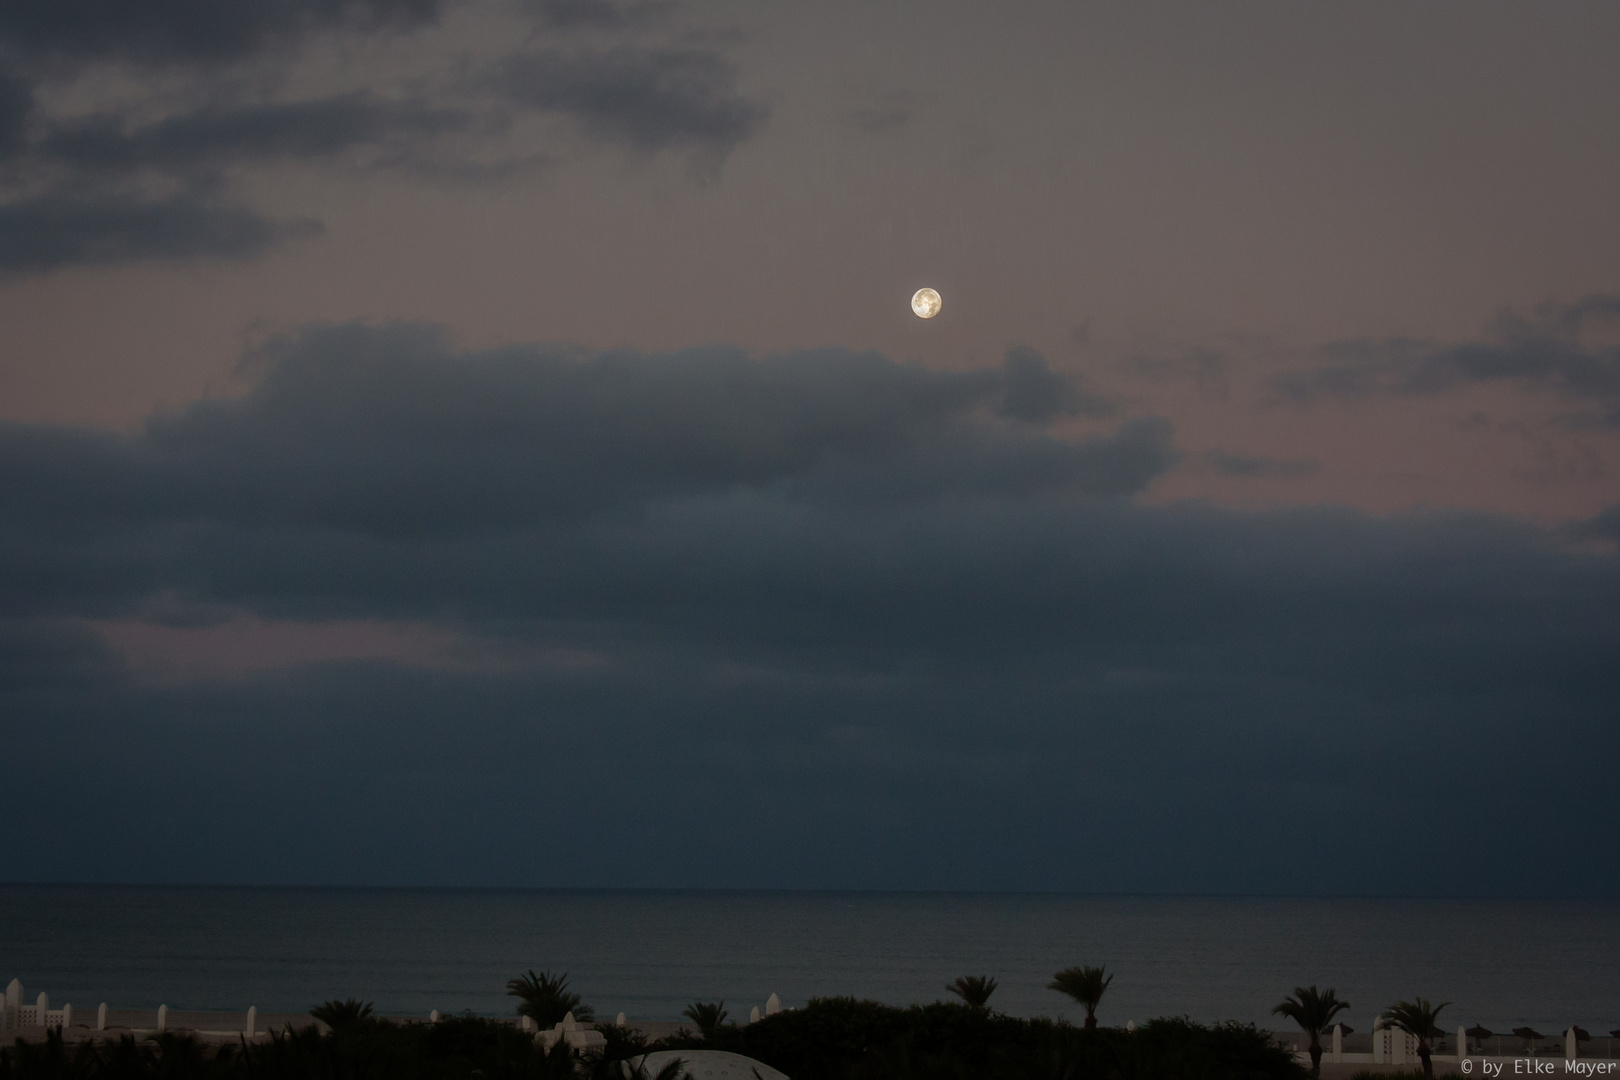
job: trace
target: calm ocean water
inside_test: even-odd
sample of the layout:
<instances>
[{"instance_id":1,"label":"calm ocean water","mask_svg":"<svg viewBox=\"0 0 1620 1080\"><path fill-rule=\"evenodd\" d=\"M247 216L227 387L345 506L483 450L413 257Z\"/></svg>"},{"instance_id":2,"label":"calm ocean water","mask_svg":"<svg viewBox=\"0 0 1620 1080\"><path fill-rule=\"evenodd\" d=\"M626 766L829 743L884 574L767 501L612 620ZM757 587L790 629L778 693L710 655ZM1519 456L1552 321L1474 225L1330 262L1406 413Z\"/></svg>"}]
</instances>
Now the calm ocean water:
<instances>
[{"instance_id":1,"label":"calm ocean water","mask_svg":"<svg viewBox=\"0 0 1620 1080\"><path fill-rule=\"evenodd\" d=\"M1044 988L1054 970L1075 963L1104 963L1118 975L1099 1013L1105 1023L1184 1013L1198 1020L1270 1021L1269 1008L1300 982L1334 987L1354 1005L1347 1022L1365 1031L1375 1010L1412 995L1455 1002L1445 1019L1503 1030L1522 1023L1553 1031L1575 1022L1597 1033L1620 1027L1620 905L1549 902L1127 897L991 894L593 891L375 890L0 886L0 984L19 976L31 995L43 988L59 1004L210 1009L301 1010L329 997L361 996L386 1013L472 1012L510 1015L504 981L528 968L564 969L599 1014L673 1020L690 1001L724 999L735 1019L776 991L789 1006L818 995L851 994L899 1004L936 1000L956 975L986 973L1001 980L994 1004L1015 1015L1062 1015L1063 999Z\"/></svg>"}]
</instances>

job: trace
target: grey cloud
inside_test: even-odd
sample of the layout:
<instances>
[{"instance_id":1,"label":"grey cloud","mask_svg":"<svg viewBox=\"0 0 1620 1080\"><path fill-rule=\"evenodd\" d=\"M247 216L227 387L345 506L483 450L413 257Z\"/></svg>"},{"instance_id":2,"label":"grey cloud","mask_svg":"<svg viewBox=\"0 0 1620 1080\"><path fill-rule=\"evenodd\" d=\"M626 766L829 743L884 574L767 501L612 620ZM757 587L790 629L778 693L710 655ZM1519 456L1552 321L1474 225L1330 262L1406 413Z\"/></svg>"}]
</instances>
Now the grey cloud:
<instances>
[{"instance_id":1,"label":"grey cloud","mask_svg":"<svg viewBox=\"0 0 1620 1080\"><path fill-rule=\"evenodd\" d=\"M23 151L26 141L26 123L32 108L32 91L29 84L0 71L0 162L4 162Z\"/></svg>"},{"instance_id":2,"label":"grey cloud","mask_svg":"<svg viewBox=\"0 0 1620 1080\"><path fill-rule=\"evenodd\" d=\"M372 30L389 26L411 27L435 20L443 4L438 0L153 0L134 4L113 0L10 0L0 7L0 44L31 60L52 59L71 62L122 61L150 64L235 62L276 45L291 44L313 32L338 28Z\"/></svg>"},{"instance_id":3,"label":"grey cloud","mask_svg":"<svg viewBox=\"0 0 1620 1080\"><path fill-rule=\"evenodd\" d=\"M1400 821L1415 816L1466 846L1586 856L1550 861L1530 892L1608 896L1615 886L1603 824L1617 805L1598 760L1616 745L1601 717L1605 682L1592 649L1548 671L1524 671L1459 701L1453 678L1422 679L1450 661L1487 662L1478 624L1395 679L1356 688L1353 678L1389 657L1341 650L1353 637L1321 642L1322 663L1302 671L1287 632L1319 632L1312 622L1246 641L1132 642L1132 672L1091 663L1082 645L1067 656L975 665L930 661L930 642L908 641L920 659L849 678L834 667L728 669L712 652L667 640L588 673L451 673L375 664L329 664L246 679L156 686L130 682L89 634L0 638L29 681L0 685L0 731L10 738L0 775L13 799L53 807L53 844L30 843L24 830L0 837L0 853L22 878L423 884L630 885L1426 893L1525 892L1522 868L1485 862L1460 886L1425 843L1400 844ZM1525 785L1519 772L1528 745L1587 747L1556 787ZM616 857L564 863L544 851L557 834ZM181 842L153 837L152 821L172 822ZM1315 808L1307 827L1288 809L1304 802ZM1092 638L1106 643L1113 627L1099 618ZM1149 560L1143 571L1166 571L1177 561ZM1319 857L1322 835L1332 837L1334 858ZM724 829L726 845L693 841ZM1389 656L1421 642L1403 635Z\"/></svg>"},{"instance_id":4,"label":"grey cloud","mask_svg":"<svg viewBox=\"0 0 1620 1080\"><path fill-rule=\"evenodd\" d=\"M318 158L339 154L360 146L412 141L469 128L475 121L464 111L435 108L422 101L385 102L363 92L310 101L266 103L207 110L176 116L131 132L119 116L99 116L54 128L37 147L35 152L83 171L124 173L136 170L186 171L202 168L212 171L228 164L265 158Z\"/></svg>"},{"instance_id":5,"label":"grey cloud","mask_svg":"<svg viewBox=\"0 0 1620 1080\"><path fill-rule=\"evenodd\" d=\"M168 0L144 6L83 0L53 4L28 2L0 7L0 215L22 230L0 241L0 271L33 273L76 263L105 264L154 258L251 257L311 228L272 221L221 198L244 169L267 159L342 160L350 166L405 169L429 177L500 177L554 158L529 146L515 148L502 142L515 116L527 112L566 117L600 140L648 151L685 150L713 166L761 127L766 109L736 91L736 71L721 53L697 48L548 49L510 54L475 81L448 70L420 79L407 99L383 98L365 87L308 101L246 96L229 90L220 66L243 62L323 33L419 27L438 18L439 0L281 0L260 4ZM58 118L33 110L35 82L119 60L141 65L176 65L206 106L156 119L135 116L118 105L88 117ZM656 3L628 6L567 0L532 5L534 19L549 27L593 27L622 36L663 9ZM150 227L165 220L173 226L167 239ZM153 190L184 192L162 200L149 196Z\"/></svg>"},{"instance_id":6,"label":"grey cloud","mask_svg":"<svg viewBox=\"0 0 1620 1080\"><path fill-rule=\"evenodd\" d=\"M1002 414L1016 419L1034 423L1044 423L1061 416L1107 417L1117 414L1117 408L1112 402L1084 391L1071 379L1052 371L1044 355L1026 346L1019 345L1009 349L1004 363L1005 383L1001 406Z\"/></svg>"},{"instance_id":7,"label":"grey cloud","mask_svg":"<svg viewBox=\"0 0 1620 1080\"><path fill-rule=\"evenodd\" d=\"M1551 309L1535 319L1504 318L1498 322L1496 341L1444 346L1417 340L1346 341L1325 348L1325 364L1276 376L1271 384L1284 398L1301 403L1323 398L1352 398L1383 394L1431 394L1475 383L1514 382L1534 386L1576 401L1593 403L1604 409L1603 422L1620 426L1620 345L1582 340L1585 332L1599 322L1620 318L1620 298L1596 296L1563 308Z\"/></svg>"},{"instance_id":8,"label":"grey cloud","mask_svg":"<svg viewBox=\"0 0 1620 1080\"><path fill-rule=\"evenodd\" d=\"M1559 894L1612 895L1616 796L1603 771L1618 742L1620 559L1567 550L1546 531L1482 515L1369 516L1324 507L1249 513L1130 499L1173 455L1165 422L1139 417L1079 443L999 414L1009 372L937 373L838 350L756 359L718 347L663 356L523 348L461 353L421 327L320 329L276 342L251 361L260 379L244 398L196 404L127 434L9 425L0 430L0 783L17 802L58 807L51 846L0 836L0 855L18 876L454 884L815 886L1334 892L1524 891L1520 867L1487 865L1465 883L1436 870L1429 844L1395 844L1403 820L1424 820L1463 847L1555 843L1582 855L1534 885ZM131 673L82 620L139 617L174 625L209 625L225 610L285 619L372 618L431 624L459 639L445 663L328 661L243 676L151 681ZM1522 785L1523 747L1544 748L1566 768L1555 788ZM179 850L106 821L177 820L198 843ZM618 858L560 864L535 841L558 832ZM692 844L722 821L734 844Z\"/></svg>"},{"instance_id":9,"label":"grey cloud","mask_svg":"<svg viewBox=\"0 0 1620 1080\"><path fill-rule=\"evenodd\" d=\"M81 186L87 177L113 182L139 173L219 175L229 168L269 158L321 159L369 146L384 151L381 163L430 165L432 141L447 134L496 133L507 127L506 103L567 115L605 139L652 151L673 146L701 147L723 156L755 130L764 111L732 91L733 72L718 55L703 52L622 49L605 54L550 53L511 58L484 88L495 87L502 106L471 99L452 106L435 106L426 98L383 100L363 91L310 100L217 105L137 126L118 113L105 113L53 125L26 149L35 165L70 170ZM13 156L23 147L20 109L27 108L26 85L8 97L6 85L0 84L0 140L7 136L7 110L16 113Z\"/></svg>"},{"instance_id":10,"label":"grey cloud","mask_svg":"<svg viewBox=\"0 0 1620 1080\"><path fill-rule=\"evenodd\" d=\"M600 52L567 53L547 51L510 58L485 79L482 84L510 101L531 108L563 114L579 121L591 134L646 150L682 147L700 148L723 156L754 134L766 121L766 108L736 92L736 69L717 53L688 49L652 49L624 47Z\"/></svg>"},{"instance_id":11,"label":"grey cloud","mask_svg":"<svg viewBox=\"0 0 1620 1080\"><path fill-rule=\"evenodd\" d=\"M104 680L117 669L117 659L107 646L86 629L47 621L35 622L0 618L0 697L66 689L83 683Z\"/></svg>"},{"instance_id":12,"label":"grey cloud","mask_svg":"<svg viewBox=\"0 0 1620 1080\"><path fill-rule=\"evenodd\" d=\"M320 223L309 219L274 220L223 197L229 168L271 158L320 159L367 149L378 162L424 161L424 147L443 134L468 131L481 121L466 110L436 108L420 100L384 101L364 92L308 101L213 106L132 129L126 117L105 113L51 126L34 142L13 142L14 173L49 177L38 189L0 203L0 274L38 273L69 265L105 265L153 260L256 258L286 241L319 234ZM153 181L179 191L162 198L140 193ZM0 84L0 154L5 146L5 86Z\"/></svg>"},{"instance_id":13,"label":"grey cloud","mask_svg":"<svg viewBox=\"0 0 1620 1080\"><path fill-rule=\"evenodd\" d=\"M309 236L319 231L319 224L308 220L280 221L268 219L248 209L223 203L206 194L183 193L158 200L92 193L84 195L58 194L0 204L0 274L38 273L66 265L104 265L146 260L171 260L201 257L244 259L256 257L289 238Z\"/></svg>"},{"instance_id":14,"label":"grey cloud","mask_svg":"<svg viewBox=\"0 0 1620 1080\"><path fill-rule=\"evenodd\" d=\"M487 624L491 631L597 650L607 662L585 670L440 671L390 664L332 663L238 679L151 685L133 681L88 633L1 637L0 687L1 781L17 800L56 807L51 846L5 835L0 851L21 877L453 884L733 886L1524 894L1522 868L1485 863L1459 885L1424 846L1395 844L1401 819L1420 818L1466 847L1562 845L1584 857L1535 877L1535 893L1611 895L1613 840L1601 831L1618 807L1601 767L1617 745L1611 719L1616 641L1600 620L1616 597L1613 570L1540 556L1513 538L1309 513L1254 521L1173 511L984 514L913 508L890 522L807 518L740 533L734 513L697 510L680 547L664 521L624 530L615 546L484 545L414 561L414 575L501 577L513 560L562 563L550 578L504 577L513 602L546 609L547 619ZM232 834L237 843L170 846L106 822L159 819ZM1522 748L1584 747L1554 789L1522 783ZM332 558L336 539L278 554L286 534L234 558L300 563ZM568 864L529 851L557 832L617 858ZM383 547L331 579L334 588L399 556ZM429 594L411 601L410 612L466 610L465 602ZM694 850L688 838L719 823L731 842ZM1318 807L1308 830L1292 827L1300 801ZM1335 839L1332 860L1309 854L1325 833ZM318 850L289 838L320 824ZM459 842L422 845L440 829Z\"/></svg>"},{"instance_id":15,"label":"grey cloud","mask_svg":"<svg viewBox=\"0 0 1620 1080\"><path fill-rule=\"evenodd\" d=\"M1620 545L1620 504L1609 507L1590 519L1574 523L1567 530L1572 537L1582 540L1595 539L1608 540Z\"/></svg>"},{"instance_id":16,"label":"grey cloud","mask_svg":"<svg viewBox=\"0 0 1620 1080\"><path fill-rule=\"evenodd\" d=\"M876 355L827 350L754 360L732 349L698 349L668 356L519 349L455 356L433 329L339 327L276 341L258 357L265 379L244 399L197 404L179 415L156 418L130 441L11 428L9 461L37 463L42 472L12 471L6 485L14 506L62 512L54 460L87 482L96 474L108 479L103 493L87 503L117 512L287 523L385 533L521 527L625 504L743 488L793 487L821 498L932 498L955 491L1064 491L1118 497L1138 490L1173 462L1168 425L1158 420L1137 420L1106 438L1076 444L977 423L971 414L998 399L1011 376L996 372L940 373L895 364Z\"/></svg>"}]
</instances>

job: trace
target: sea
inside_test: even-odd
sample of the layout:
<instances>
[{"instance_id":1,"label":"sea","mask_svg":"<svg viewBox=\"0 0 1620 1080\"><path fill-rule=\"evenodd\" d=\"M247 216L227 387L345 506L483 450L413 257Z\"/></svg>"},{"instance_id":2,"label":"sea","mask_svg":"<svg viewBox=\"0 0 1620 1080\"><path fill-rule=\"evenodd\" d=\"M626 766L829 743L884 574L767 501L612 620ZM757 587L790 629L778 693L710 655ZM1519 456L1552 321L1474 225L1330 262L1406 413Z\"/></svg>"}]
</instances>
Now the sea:
<instances>
[{"instance_id":1,"label":"sea","mask_svg":"<svg viewBox=\"0 0 1620 1080\"><path fill-rule=\"evenodd\" d=\"M1598 1036L1620 1027L1620 904L1545 901L1200 897L894 892L344 889L0 885L0 984L20 978L29 997L47 990L54 1006L144 1008L303 1011L326 999L357 997L385 1014L461 1013L513 1015L506 981L529 970L562 972L600 1017L674 1021L694 1001L722 1001L734 1020L775 993L790 1008L819 996L848 995L902 1005L948 999L945 985L959 975L992 975L999 983L991 1004L1014 1016L1077 1016L1075 1007L1046 985L1061 967L1102 964L1115 976L1098 1013L1105 1025L1169 1015L1285 1028L1270 1009L1298 985L1331 987L1353 1007L1341 1018L1363 1032L1384 1006L1417 996L1447 1003L1444 1027L1479 1024L1501 1032L1525 1024L1551 1034L1576 1023Z\"/></svg>"}]
</instances>

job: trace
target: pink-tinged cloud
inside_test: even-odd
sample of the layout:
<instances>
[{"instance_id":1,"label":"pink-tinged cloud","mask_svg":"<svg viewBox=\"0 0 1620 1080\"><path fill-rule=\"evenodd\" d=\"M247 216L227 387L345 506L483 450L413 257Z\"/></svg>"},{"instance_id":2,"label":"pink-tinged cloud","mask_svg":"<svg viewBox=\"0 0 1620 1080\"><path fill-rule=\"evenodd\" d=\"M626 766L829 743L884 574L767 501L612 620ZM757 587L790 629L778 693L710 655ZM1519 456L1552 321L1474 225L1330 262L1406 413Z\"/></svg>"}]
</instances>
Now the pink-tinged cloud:
<instances>
[{"instance_id":1,"label":"pink-tinged cloud","mask_svg":"<svg viewBox=\"0 0 1620 1080\"><path fill-rule=\"evenodd\" d=\"M448 665L458 638L450 632L420 623L395 623L372 620L337 620L320 623L267 620L244 614L212 626L169 626L133 619L94 621L89 624L141 677L167 680L206 677L228 677L319 662L365 660L435 667Z\"/></svg>"},{"instance_id":2,"label":"pink-tinged cloud","mask_svg":"<svg viewBox=\"0 0 1620 1080\"><path fill-rule=\"evenodd\" d=\"M447 629L420 622L351 619L311 622L265 619L249 614L240 614L211 626L170 626L137 619L91 620L87 624L121 657L135 675L146 680L168 682L237 677L303 665L347 661L373 661L440 670L473 671L508 671L536 665L553 669L588 669L603 662L597 655L582 650L521 648L515 650L480 644Z\"/></svg>"}]
</instances>

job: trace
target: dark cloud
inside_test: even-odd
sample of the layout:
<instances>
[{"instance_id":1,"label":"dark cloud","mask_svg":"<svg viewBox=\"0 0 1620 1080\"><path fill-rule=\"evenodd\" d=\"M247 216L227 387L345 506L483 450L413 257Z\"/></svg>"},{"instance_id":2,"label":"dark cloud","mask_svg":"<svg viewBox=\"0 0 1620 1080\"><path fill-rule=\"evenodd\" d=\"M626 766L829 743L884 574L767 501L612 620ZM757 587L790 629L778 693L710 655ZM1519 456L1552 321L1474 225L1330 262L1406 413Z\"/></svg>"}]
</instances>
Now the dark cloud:
<instances>
[{"instance_id":1,"label":"dark cloud","mask_svg":"<svg viewBox=\"0 0 1620 1080\"><path fill-rule=\"evenodd\" d=\"M14 511L63 512L64 468L85 484L100 475L106 487L84 504L119 514L305 525L380 534L529 527L634 503L745 489L801 491L826 500L934 498L954 493L1051 491L1100 496L1131 495L1173 463L1169 428L1161 420L1134 420L1107 437L1076 444L976 421L973 413L1002 399L1018 372L941 373L899 365L875 355L826 350L755 360L736 350L700 349L666 356L517 349L462 356L451 354L435 329L349 327L314 331L268 345L255 361L266 368L263 380L246 398L203 403L149 423L142 435L122 441L73 432L7 428L8 461L38 463L7 475L6 490Z\"/></svg>"},{"instance_id":2,"label":"dark cloud","mask_svg":"<svg viewBox=\"0 0 1620 1080\"><path fill-rule=\"evenodd\" d=\"M56 127L35 149L39 154L82 171L122 173L146 169L165 171L214 170L230 164L266 158L308 159L333 156L361 146L411 141L469 128L474 120L463 111L434 108L421 101L383 102L364 92L310 101L257 104L230 108L213 108L174 117L131 131L119 116L99 116Z\"/></svg>"},{"instance_id":3,"label":"dark cloud","mask_svg":"<svg viewBox=\"0 0 1620 1080\"><path fill-rule=\"evenodd\" d=\"M251 392L158 417L132 435L11 424L0 429L0 783L19 804L53 806L54 845L0 837L13 877L454 883L1614 894L1616 796L1602 769L1620 746L1611 707L1620 689L1620 560L1567 549L1545 531L1487 516L1374 516L1320 507L1249 513L1131 499L1173 459L1167 423L1139 417L1091 439L1070 442L1002 410L1017 368L944 374L837 350L754 359L720 347L660 356L523 348L455 353L431 330L349 326L279 340L250 361L259 378ZM220 625L222 611L286 620L379 619L455 637L439 661L328 661L234 676L151 678L128 670L85 620L132 619L190 628ZM1462 849L1564 853L1528 886L1514 859L1456 873L1433 858L1432 834ZM1525 785L1521 762L1539 753L1560 764L1558 784ZM615 858L559 862L541 840L556 836ZM167 831L107 828L107 821L171 822Z\"/></svg>"},{"instance_id":4,"label":"dark cloud","mask_svg":"<svg viewBox=\"0 0 1620 1080\"><path fill-rule=\"evenodd\" d=\"M226 204L207 194L185 193L157 200L94 193L83 196L57 194L0 204L0 275L43 272L65 265L105 265L147 260L177 260L201 257L241 259L255 258L288 238L313 235L321 226L309 220L274 221L243 207Z\"/></svg>"},{"instance_id":5,"label":"dark cloud","mask_svg":"<svg viewBox=\"0 0 1620 1080\"><path fill-rule=\"evenodd\" d=\"M554 159L530 145L506 145L513 118L527 112L565 118L601 140L647 151L684 150L712 167L763 125L765 109L736 91L736 71L721 53L690 47L529 48L526 40L475 83L448 69L416 79L409 96L384 96L365 85L314 100L290 100L231 77L230 67L299 46L315 35L420 27L437 20L439 0L274 0L263 4L178 1L133 5L87 0L50 4L29 2L0 6L0 216L10 229L0 241L0 272L35 273L61 266L161 259L253 257L310 228L274 222L223 197L251 166L274 159L408 170L433 177L498 177ZM99 64L132 62L137 85L157 65L206 104L155 118L122 103L87 116L51 116L34 109L38 82L70 79ZM585 28L627 34L663 9L658 5L619 6L596 0L564 0L529 5L541 28ZM151 191L182 192L154 199Z\"/></svg>"},{"instance_id":6,"label":"dark cloud","mask_svg":"<svg viewBox=\"0 0 1620 1080\"><path fill-rule=\"evenodd\" d=\"M1592 518L1575 523L1568 527L1568 532L1572 537L1582 540L1596 539L1607 540L1620 546L1620 504L1607 508Z\"/></svg>"},{"instance_id":7,"label":"dark cloud","mask_svg":"<svg viewBox=\"0 0 1620 1080\"><path fill-rule=\"evenodd\" d=\"M1020 345L1009 349L1004 363L1005 383L1001 407L1003 415L1034 423L1044 423L1061 416L1105 417L1115 415L1118 409L1112 402L1084 391L1072 380L1052 371L1044 355L1034 349Z\"/></svg>"},{"instance_id":8,"label":"dark cloud","mask_svg":"<svg viewBox=\"0 0 1620 1080\"><path fill-rule=\"evenodd\" d=\"M688 49L653 49L625 47L601 52L540 52L511 58L486 77L483 84L506 99L526 107L570 116L594 135L645 150L692 146L723 156L760 129L767 115L764 106L737 93L735 68L717 53Z\"/></svg>"},{"instance_id":9,"label":"dark cloud","mask_svg":"<svg viewBox=\"0 0 1620 1080\"><path fill-rule=\"evenodd\" d=\"M363 31L421 25L437 18L442 0L157 0L133 4L112 0L10 0L0 7L0 46L32 61L53 60L72 62L127 61L143 64L182 64L235 62L270 48L292 44L312 33L340 28Z\"/></svg>"},{"instance_id":10,"label":"dark cloud","mask_svg":"<svg viewBox=\"0 0 1620 1080\"><path fill-rule=\"evenodd\" d=\"M30 85L24 81L7 75L0 70L0 164L22 152L26 143L26 127L28 116L32 109L32 93Z\"/></svg>"},{"instance_id":11,"label":"dark cloud","mask_svg":"<svg viewBox=\"0 0 1620 1080\"><path fill-rule=\"evenodd\" d=\"M1498 322L1496 341L1443 346L1415 340L1347 341L1325 348L1326 364L1277 376L1272 385L1286 399L1302 403L1323 398L1353 398L1384 394L1430 394L1479 383L1516 382L1601 407L1606 425L1620 425L1620 347L1613 334L1601 335L1603 325L1620 323L1620 298L1596 296L1566 307L1549 309L1535 319L1505 317Z\"/></svg>"}]
</instances>

